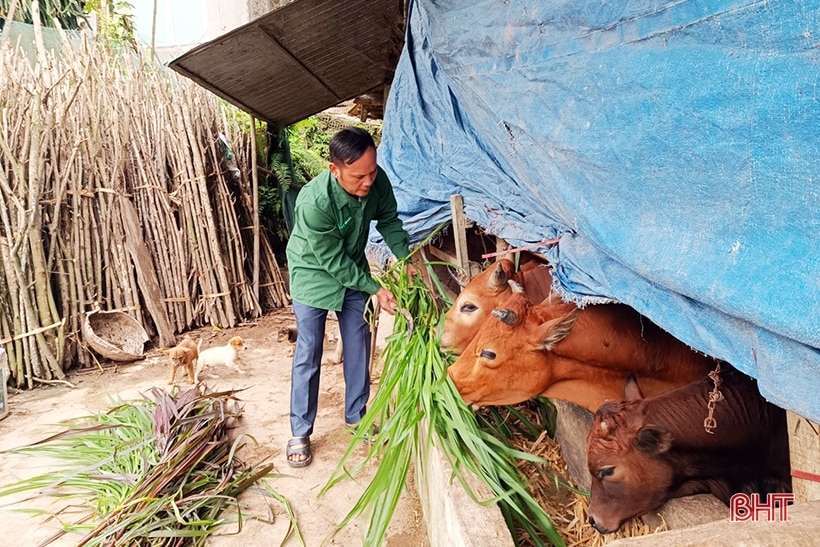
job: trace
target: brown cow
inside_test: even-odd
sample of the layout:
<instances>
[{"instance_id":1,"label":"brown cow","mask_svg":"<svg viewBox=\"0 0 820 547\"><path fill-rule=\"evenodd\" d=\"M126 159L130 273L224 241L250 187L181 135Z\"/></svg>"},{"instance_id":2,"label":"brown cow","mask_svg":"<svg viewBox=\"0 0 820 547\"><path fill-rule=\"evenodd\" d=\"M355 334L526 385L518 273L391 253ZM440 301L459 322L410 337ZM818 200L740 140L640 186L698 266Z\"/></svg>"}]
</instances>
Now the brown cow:
<instances>
[{"instance_id":1,"label":"brown cow","mask_svg":"<svg viewBox=\"0 0 820 547\"><path fill-rule=\"evenodd\" d=\"M628 306L612 304L592 305L579 310L572 304L531 304L519 287L508 299L502 309L494 310L465 350L448 370L453 382L466 402L482 406L515 404L538 395L566 400L594 411L606 400L622 399L625 378L632 373L638 377L649 395L659 394L696 380L713 368L715 360L693 350L652 323Z\"/></svg>"},{"instance_id":2,"label":"brown cow","mask_svg":"<svg viewBox=\"0 0 820 547\"><path fill-rule=\"evenodd\" d=\"M517 272L512 261L507 259L499 259L493 265L476 276L464 287L451 307L446 314L441 340L441 348L450 349L456 354L460 354L467 346L491 311L505 301L513 291L507 281L513 280L523 286L531 302L540 302L551 296L558 304L562 300L551 292L552 280L548 266L537 261L526 262Z\"/></svg>"},{"instance_id":3,"label":"brown cow","mask_svg":"<svg viewBox=\"0 0 820 547\"><path fill-rule=\"evenodd\" d=\"M708 376L671 392L644 400L633 378L627 382L627 401L605 403L595 414L587 442L588 466L592 476L589 515L589 523L603 534L618 530L623 520L647 513L672 498L709 492L728 504L732 494L758 492L763 500L768 493L790 491L788 444L785 412L761 398L754 380L727 365L722 365L719 389L724 398L716 402L713 415L717 425L711 434L704 429L704 421L708 416L709 395L716 383Z\"/></svg>"}]
</instances>

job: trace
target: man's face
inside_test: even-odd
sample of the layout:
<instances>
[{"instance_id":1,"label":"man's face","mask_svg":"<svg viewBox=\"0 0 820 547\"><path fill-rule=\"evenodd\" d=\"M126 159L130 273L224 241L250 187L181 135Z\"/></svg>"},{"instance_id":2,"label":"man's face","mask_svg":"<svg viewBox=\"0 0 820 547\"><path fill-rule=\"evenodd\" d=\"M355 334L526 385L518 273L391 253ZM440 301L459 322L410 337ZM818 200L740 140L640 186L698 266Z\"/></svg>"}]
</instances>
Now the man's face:
<instances>
[{"instance_id":1,"label":"man's face","mask_svg":"<svg viewBox=\"0 0 820 547\"><path fill-rule=\"evenodd\" d=\"M349 164L337 165L334 163L330 163L329 168L331 172L341 185L346 192L357 197L363 197L367 196L376 178L377 170L376 150L370 146L362 155L359 159Z\"/></svg>"}]
</instances>

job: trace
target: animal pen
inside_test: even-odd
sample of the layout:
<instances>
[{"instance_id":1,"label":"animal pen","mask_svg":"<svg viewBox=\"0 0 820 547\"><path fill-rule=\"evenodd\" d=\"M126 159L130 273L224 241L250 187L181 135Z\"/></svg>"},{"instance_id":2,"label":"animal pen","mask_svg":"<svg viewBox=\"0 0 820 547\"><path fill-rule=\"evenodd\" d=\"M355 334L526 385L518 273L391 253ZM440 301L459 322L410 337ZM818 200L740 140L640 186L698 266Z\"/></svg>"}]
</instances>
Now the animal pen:
<instances>
[{"instance_id":1,"label":"animal pen","mask_svg":"<svg viewBox=\"0 0 820 547\"><path fill-rule=\"evenodd\" d=\"M726 361L756 379L762 396L788 412L794 490L797 500L817 500L820 453L818 386L820 367L816 321L818 256L815 251L820 197L815 180L820 169L817 133L820 101L815 91L817 5L734 1L705 6L692 2L581 4L543 2L536 5L482 1L456 6L420 0L411 3L405 46L392 81L379 153L395 186L408 231L420 238L438 225L458 218L450 197L459 193L460 211L483 232L542 256L554 268L555 288L564 299L583 306L611 302L625 303L695 350ZM465 249L451 248L452 261L470 271ZM589 428L582 419L570 427Z\"/></svg>"}]
</instances>

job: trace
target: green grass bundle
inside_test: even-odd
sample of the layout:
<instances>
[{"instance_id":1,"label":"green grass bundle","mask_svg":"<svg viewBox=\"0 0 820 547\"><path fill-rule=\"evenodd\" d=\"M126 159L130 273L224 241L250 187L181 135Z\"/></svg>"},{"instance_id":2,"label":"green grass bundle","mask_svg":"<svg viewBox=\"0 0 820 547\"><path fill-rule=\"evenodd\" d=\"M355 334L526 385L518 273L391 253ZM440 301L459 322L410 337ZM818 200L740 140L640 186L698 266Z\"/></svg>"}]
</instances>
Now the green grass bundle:
<instances>
[{"instance_id":1,"label":"green grass bundle","mask_svg":"<svg viewBox=\"0 0 820 547\"><path fill-rule=\"evenodd\" d=\"M359 439L353 440L324 492L343 479L354 474L373 458L380 462L375 475L358 502L340 525L344 526L356 515L369 514L371 519L364 545L381 545L391 518L405 485L409 468L417 451L427 451L424 442L435 442L447 457L457 478L475 499L463 475L464 469L478 476L493 492L493 499L476 501L487 504L498 503L509 527L528 530L535 545L546 545L540 538L545 537L555 545L564 545L549 516L527 491L527 480L518 469L517 462L522 459L543 464L543 459L515 449L492 424L503 425L503 421L482 419L483 426L479 424L476 414L465 404L446 372L449 361L440 349L437 333L442 319L436 296L420 277L407 275L404 264L400 263L381 277L381 283L399 299L393 334L387 338L387 345L381 357L383 369L376 394L362 422L365 431L374 423L380 424L381 434L362 462L350 463Z\"/></svg>"}]
</instances>

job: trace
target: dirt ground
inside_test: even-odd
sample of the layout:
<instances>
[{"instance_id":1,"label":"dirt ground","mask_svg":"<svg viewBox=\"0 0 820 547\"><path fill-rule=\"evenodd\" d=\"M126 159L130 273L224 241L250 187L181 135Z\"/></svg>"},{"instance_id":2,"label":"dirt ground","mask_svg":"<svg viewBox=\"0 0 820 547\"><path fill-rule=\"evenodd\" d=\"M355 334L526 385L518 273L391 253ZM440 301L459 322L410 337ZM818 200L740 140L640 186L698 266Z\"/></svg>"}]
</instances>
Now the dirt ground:
<instances>
[{"instance_id":1,"label":"dirt ground","mask_svg":"<svg viewBox=\"0 0 820 547\"><path fill-rule=\"evenodd\" d=\"M312 438L313 462L307 468L293 469L286 464L284 449L289 436L290 343L277 340L280 329L294 322L290 308L267 315L254 323L219 332L206 327L192 333L203 337L203 347L225 344L231 336L242 335L248 347L241 356L243 376L225 367L215 367L201 379L214 388L245 388L239 396L244 406L243 418L234 434L244 433L256 439L258 445L249 444L239 454L242 460L251 465L271 460L281 475L268 480L270 485L289 500L295 512L298 526L308 547L324 545L362 546L368 521L359 518L336 533L336 528L354 505L375 472L375 464L355 477L344 481L319 498L319 493L333 473L350 440L344 429L343 401L344 383L340 365L326 364L322 370L318 416ZM144 360L71 373L67 379L74 387L59 385L11 393L8 402L10 414L0 422L0 450L6 450L40 440L60 430L59 421L102 411L110 407L112 395L127 400L139 398L153 386L165 388L169 374L168 359L157 349L150 349ZM252 515L267 517L269 505L275 516L273 524L255 520L246 521L240 534L214 536L208 544L217 547L238 545L249 546L278 546L286 534L287 518L280 503L247 491L241 499ZM32 502L8 504L12 499L0 499L0 545L35 546L60 528L57 523L42 516L31 516L8 510L17 507L45 506L46 500L41 498ZM390 547L428 547L428 543L419 502L414 491L404 495L396 510L384 544ZM0 454L0 485L6 485L20 478L44 472L48 464L43 458ZM393 327L388 315L380 320L378 348ZM68 536L51 545L76 545L77 536ZM183 390L189 386L180 369L176 378ZM292 535L284 544L290 547L300 545ZM326 355L332 354L334 342L326 344ZM333 322L329 320L328 331L332 330ZM364 456L366 447L358 448Z\"/></svg>"}]
</instances>

